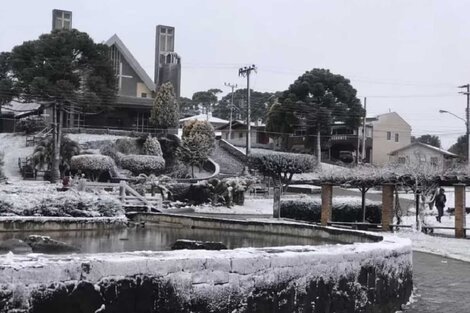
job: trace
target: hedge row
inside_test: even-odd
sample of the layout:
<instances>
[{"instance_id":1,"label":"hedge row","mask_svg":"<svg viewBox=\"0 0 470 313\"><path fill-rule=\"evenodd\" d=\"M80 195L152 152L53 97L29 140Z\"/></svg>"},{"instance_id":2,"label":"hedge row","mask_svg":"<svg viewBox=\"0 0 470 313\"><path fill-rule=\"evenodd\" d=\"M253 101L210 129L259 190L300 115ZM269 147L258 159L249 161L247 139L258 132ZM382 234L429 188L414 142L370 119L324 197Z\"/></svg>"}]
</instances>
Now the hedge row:
<instances>
[{"instance_id":1,"label":"hedge row","mask_svg":"<svg viewBox=\"0 0 470 313\"><path fill-rule=\"evenodd\" d=\"M321 202L318 200L313 200L287 200L281 201L281 217L312 222L320 222L321 218ZM349 198L342 199L337 197L333 202L332 213L332 221L341 222L362 222L362 217L363 215L361 203L360 201L353 201ZM381 205L377 203L366 203L366 220L371 223L381 223Z\"/></svg>"},{"instance_id":2,"label":"hedge row","mask_svg":"<svg viewBox=\"0 0 470 313\"><path fill-rule=\"evenodd\" d=\"M124 155L120 157L120 164L122 168L129 170L134 174L137 175L142 173L147 174L160 174L164 170L165 166L165 161L162 156L146 155Z\"/></svg>"}]
</instances>

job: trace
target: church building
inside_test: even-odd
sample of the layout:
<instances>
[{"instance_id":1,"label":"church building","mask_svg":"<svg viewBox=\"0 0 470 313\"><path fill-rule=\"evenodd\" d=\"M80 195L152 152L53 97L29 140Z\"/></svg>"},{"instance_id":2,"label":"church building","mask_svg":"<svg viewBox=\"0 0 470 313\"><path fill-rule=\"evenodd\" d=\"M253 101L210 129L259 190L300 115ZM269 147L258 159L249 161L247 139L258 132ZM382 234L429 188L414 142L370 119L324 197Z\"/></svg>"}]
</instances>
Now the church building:
<instances>
[{"instance_id":1,"label":"church building","mask_svg":"<svg viewBox=\"0 0 470 313\"><path fill-rule=\"evenodd\" d=\"M181 57L174 51L175 43L175 27L159 25L156 28L155 61L154 80L152 80L119 37L115 34L105 42L110 48L110 56L117 79L118 89L116 101L113 110L96 115L90 114L71 114L67 117L65 126L71 128L88 127L92 128L96 126L138 131L146 131L149 127L150 112L153 105L153 99L159 86L167 82L172 82L176 96L180 97L181 71ZM52 17L52 30L61 29L72 29L72 11L53 10Z\"/></svg>"}]
</instances>

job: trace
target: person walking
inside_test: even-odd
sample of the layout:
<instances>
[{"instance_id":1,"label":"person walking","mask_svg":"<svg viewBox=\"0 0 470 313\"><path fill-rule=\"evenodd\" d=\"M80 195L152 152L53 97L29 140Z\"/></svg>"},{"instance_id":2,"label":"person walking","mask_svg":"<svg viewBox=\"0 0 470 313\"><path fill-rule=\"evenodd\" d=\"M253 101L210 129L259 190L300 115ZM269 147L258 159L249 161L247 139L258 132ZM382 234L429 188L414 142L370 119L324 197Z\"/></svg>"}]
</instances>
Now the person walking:
<instances>
[{"instance_id":1,"label":"person walking","mask_svg":"<svg viewBox=\"0 0 470 313\"><path fill-rule=\"evenodd\" d=\"M435 197L435 205L437 209L438 213L437 217L436 215L436 219L440 224L441 222L441 217L443 216L444 206L445 208L446 198L445 191L442 187L441 189L440 187L439 192Z\"/></svg>"}]
</instances>

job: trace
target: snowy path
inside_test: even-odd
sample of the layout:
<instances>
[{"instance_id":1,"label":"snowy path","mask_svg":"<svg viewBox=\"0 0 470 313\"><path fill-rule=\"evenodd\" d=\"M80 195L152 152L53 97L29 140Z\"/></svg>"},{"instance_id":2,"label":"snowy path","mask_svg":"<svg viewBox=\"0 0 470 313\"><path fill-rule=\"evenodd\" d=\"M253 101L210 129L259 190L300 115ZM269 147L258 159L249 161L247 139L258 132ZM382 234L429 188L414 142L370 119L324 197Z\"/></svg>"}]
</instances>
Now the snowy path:
<instances>
[{"instance_id":1,"label":"snowy path","mask_svg":"<svg viewBox=\"0 0 470 313\"><path fill-rule=\"evenodd\" d=\"M451 313L458 312L470 312L470 302L467 300L470 287L470 263L449 259L426 253L414 252L413 257L413 276L415 288L414 295L414 303L412 303L402 312L411 313L438 313L447 312Z\"/></svg>"},{"instance_id":2,"label":"snowy path","mask_svg":"<svg viewBox=\"0 0 470 313\"><path fill-rule=\"evenodd\" d=\"M0 136L0 153L4 153L4 171L7 178L11 181L15 181L22 180L18 165L18 158L23 158L31 156L34 150L34 147L26 147L26 137L22 135L13 134L7 133L2 133Z\"/></svg>"}]
</instances>

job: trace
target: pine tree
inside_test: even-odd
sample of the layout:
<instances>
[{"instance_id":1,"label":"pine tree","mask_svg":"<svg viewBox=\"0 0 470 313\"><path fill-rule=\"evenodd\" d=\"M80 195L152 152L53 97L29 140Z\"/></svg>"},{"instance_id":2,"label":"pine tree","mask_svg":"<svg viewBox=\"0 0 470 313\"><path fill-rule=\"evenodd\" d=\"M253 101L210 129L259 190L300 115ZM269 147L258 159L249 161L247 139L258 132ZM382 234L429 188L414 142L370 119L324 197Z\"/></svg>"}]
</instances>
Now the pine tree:
<instances>
[{"instance_id":1,"label":"pine tree","mask_svg":"<svg viewBox=\"0 0 470 313\"><path fill-rule=\"evenodd\" d=\"M175 128L178 126L179 118L179 107L177 98L175 95L174 89L171 83L169 82L164 84L158 89L151 112L150 122L157 128L162 129L166 131L170 128Z\"/></svg>"}]
</instances>

